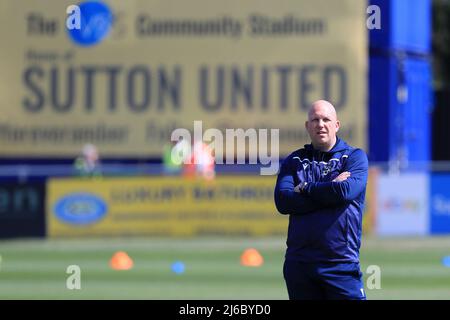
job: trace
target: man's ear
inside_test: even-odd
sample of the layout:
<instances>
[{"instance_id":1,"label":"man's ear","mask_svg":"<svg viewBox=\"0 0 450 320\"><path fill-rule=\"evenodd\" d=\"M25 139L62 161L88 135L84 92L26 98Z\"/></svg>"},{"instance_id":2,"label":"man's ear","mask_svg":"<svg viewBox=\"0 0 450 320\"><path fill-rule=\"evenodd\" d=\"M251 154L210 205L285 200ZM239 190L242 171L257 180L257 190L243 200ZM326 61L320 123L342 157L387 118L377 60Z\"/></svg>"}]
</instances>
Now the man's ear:
<instances>
[{"instance_id":1,"label":"man's ear","mask_svg":"<svg viewBox=\"0 0 450 320\"><path fill-rule=\"evenodd\" d=\"M305 129L308 130L308 121L305 121Z\"/></svg>"},{"instance_id":2,"label":"man's ear","mask_svg":"<svg viewBox=\"0 0 450 320\"><path fill-rule=\"evenodd\" d=\"M336 122L336 132L338 132L340 127L340 122L338 119Z\"/></svg>"}]
</instances>

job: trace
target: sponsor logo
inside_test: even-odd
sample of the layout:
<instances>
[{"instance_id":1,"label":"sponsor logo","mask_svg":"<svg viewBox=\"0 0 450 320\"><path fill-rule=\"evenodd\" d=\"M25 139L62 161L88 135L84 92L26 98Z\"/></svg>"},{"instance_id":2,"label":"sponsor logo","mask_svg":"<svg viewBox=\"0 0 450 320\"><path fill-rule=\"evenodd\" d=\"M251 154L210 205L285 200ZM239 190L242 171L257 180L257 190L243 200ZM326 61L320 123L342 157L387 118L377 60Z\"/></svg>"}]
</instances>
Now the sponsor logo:
<instances>
[{"instance_id":1,"label":"sponsor logo","mask_svg":"<svg viewBox=\"0 0 450 320\"><path fill-rule=\"evenodd\" d=\"M110 32L113 22L113 15L109 7L104 3L97 1L86 1L77 6L73 6L70 11L68 7L68 12L72 12L72 16L68 16L67 26L72 26L67 28L67 30L69 37L75 44L86 47L100 43ZM75 18L79 15L79 19Z\"/></svg>"},{"instance_id":2,"label":"sponsor logo","mask_svg":"<svg viewBox=\"0 0 450 320\"><path fill-rule=\"evenodd\" d=\"M102 219L107 212L107 205L102 199L94 195L86 193L72 193L74 194L69 194L60 199L54 206L54 213L58 219L66 223L80 225L95 223Z\"/></svg>"},{"instance_id":3,"label":"sponsor logo","mask_svg":"<svg viewBox=\"0 0 450 320\"><path fill-rule=\"evenodd\" d=\"M389 198L382 201L381 206L382 209L388 211L392 211L396 212L401 211L406 211L412 213L417 213L419 212L421 208L421 204L418 200L412 199Z\"/></svg>"},{"instance_id":4,"label":"sponsor logo","mask_svg":"<svg viewBox=\"0 0 450 320\"><path fill-rule=\"evenodd\" d=\"M433 196L433 202L432 202L435 215L439 215L450 216L450 199L447 198L440 194Z\"/></svg>"}]
</instances>

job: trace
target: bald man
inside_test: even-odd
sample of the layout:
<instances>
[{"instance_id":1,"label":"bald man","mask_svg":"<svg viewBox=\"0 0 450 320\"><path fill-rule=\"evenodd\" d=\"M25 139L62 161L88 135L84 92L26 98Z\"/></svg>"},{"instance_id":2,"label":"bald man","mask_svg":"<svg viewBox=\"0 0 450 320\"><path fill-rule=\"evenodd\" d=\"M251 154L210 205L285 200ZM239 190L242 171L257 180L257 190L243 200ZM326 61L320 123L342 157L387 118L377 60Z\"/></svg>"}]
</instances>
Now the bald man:
<instances>
[{"instance_id":1,"label":"bald man","mask_svg":"<svg viewBox=\"0 0 450 320\"><path fill-rule=\"evenodd\" d=\"M350 146L337 136L340 126L335 109L329 101L320 100L313 103L308 113L308 120L304 123L312 142L288 156L281 166L275 189L275 204L281 214L289 215L287 246L283 271L288 293L290 299L345 299L366 300L359 262L359 251L361 242L362 220L368 171L368 160L364 151Z\"/></svg>"}]
</instances>

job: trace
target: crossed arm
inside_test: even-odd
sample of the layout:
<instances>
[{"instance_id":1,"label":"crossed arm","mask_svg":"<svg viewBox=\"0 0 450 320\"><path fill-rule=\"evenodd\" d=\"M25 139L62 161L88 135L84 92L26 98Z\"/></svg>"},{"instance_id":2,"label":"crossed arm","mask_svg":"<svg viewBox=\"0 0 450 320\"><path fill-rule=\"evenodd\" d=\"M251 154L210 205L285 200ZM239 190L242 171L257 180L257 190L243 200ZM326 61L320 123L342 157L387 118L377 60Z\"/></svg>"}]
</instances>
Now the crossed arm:
<instances>
[{"instance_id":1,"label":"crossed arm","mask_svg":"<svg viewBox=\"0 0 450 320\"><path fill-rule=\"evenodd\" d=\"M346 166L341 174L332 181L322 182L308 182L302 193L297 192L292 173L290 169L290 158L282 164L275 189L275 203L278 210L281 214L306 214L326 207L330 207L344 204L352 201L357 198L364 189L367 181L368 163L366 155L363 151L358 149L350 155Z\"/></svg>"},{"instance_id":2,"label":"crossed arm","mask_svg":"<svg viewBox=\"0 0 450 320\"><path fill-rule=\"evenodd\" d=\"M289 167L290 165L288 158L281 166L275 189L275 204L278 211L282 214L305 214L319 209L323 207L320 203L315 201L310 197L305 194L294 191L295 185L294 178Z\"/></svg>"}]
</instances>

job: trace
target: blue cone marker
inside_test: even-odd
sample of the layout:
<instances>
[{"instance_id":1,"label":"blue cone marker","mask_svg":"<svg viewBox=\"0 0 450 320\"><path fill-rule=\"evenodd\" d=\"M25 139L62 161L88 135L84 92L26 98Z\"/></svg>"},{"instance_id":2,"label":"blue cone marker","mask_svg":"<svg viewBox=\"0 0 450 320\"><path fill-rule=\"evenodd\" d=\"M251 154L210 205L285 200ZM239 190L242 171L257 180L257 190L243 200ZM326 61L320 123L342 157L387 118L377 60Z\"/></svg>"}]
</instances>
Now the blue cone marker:
<instances>
[{"instance_id":1,"label":"blue cone marker","mask_svg":"<svg viewBox=\"0 0 450 320\"><path fill-rule=\"evenodd\" d=\"M446 267L450 267L450 256L445 256L442 260L442 264Z\"/></svg>"},{"instance_id":2,"label":"blue cone marker","mask_svg":"<svg viewBox=\"0 0 450 320\"><path fill-rule=\"evenodd\" d=\"M174 273L178 274L182 274L185 270L185 265L181 261L177 261L173 263L171 268Z\"/></svg>"}]
</instances>

